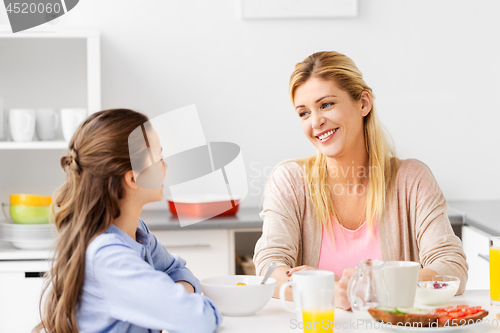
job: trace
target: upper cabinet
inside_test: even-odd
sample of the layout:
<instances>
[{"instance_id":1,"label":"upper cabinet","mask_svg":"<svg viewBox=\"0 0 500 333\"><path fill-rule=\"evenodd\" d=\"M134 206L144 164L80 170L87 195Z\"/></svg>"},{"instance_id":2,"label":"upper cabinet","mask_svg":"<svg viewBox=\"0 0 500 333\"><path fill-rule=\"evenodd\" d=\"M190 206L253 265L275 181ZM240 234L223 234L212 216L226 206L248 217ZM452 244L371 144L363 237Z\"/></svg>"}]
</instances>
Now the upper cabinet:
<instances>
[{"instance_id":1,"label":"upper cabinet","mask_svg":"<svg viewBox=\"0 0 500 333\"><path fill-rule=\"evenodd\" d=\"M101 109L100 54L100 38L98 29L94 27L63 27L56 29L49 27L44 30L44 26L39 28L13 34L8 26L0 26L0 116L4 115L0 123L8 134L8 141L0 140L0 149L62 149L67 148L68 144L63 135L60 110L65 108L86 109L86 116ZM54 139L45 141L38 138L36 132L32 141L22 142L13 141L7 117L9 110L18 108L25 109L39 109L46 108L56 110L58 116L57 127L57 133Z\"/></svg>"}]
</instances>

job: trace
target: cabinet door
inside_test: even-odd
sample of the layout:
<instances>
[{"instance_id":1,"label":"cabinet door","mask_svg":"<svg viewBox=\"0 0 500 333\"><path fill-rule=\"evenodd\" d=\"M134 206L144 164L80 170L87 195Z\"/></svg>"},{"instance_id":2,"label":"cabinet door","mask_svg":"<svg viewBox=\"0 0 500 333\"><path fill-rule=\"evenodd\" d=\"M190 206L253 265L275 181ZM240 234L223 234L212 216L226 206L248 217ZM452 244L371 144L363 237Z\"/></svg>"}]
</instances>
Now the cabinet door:
<instances>
[{"instance_id":1,"label":"cabinet door","mask_svg":"<svg viewBox=\"0 0 500 333\"><path fill-rule=\"evenodd\" d=\"M231 264L234 262L234 249L232 252L231 236L230 231L226 229L218 230L197 230L175 231L155 231L154 234L170 253L175 253L187 261L186 265L193 273L197 278L201 280L208 277L234 274Z\"/></svg>"},{"instance_id":2,"label":"cabinet door","mask_svg":"<svg viewBox=\"0 0 500 333\"><path fill-rule=\"evenodd\" d=\"M466 289L470 290L477 289L489 289L489 262L479 255L488 255L489 251L489 237L492 236L476 228L464 225L462 228L462 239L464 251L466 255L468 264L469 264L468 279Z\"/></svg>"},{"instance_id":3,"label":"cabinet door","mask_svg":"<svg viewBox=\"0 0 500 333\"><path fill-rule=\"evenodd\" d=\"M49 269L49 263L45 261L4 261L0 263L0 332L19 333L24 333L29 332L40 322L39 307L41 293L44 283L44 279L40 277L38 273L45 272Z\"/></svg>"}]
</instances>

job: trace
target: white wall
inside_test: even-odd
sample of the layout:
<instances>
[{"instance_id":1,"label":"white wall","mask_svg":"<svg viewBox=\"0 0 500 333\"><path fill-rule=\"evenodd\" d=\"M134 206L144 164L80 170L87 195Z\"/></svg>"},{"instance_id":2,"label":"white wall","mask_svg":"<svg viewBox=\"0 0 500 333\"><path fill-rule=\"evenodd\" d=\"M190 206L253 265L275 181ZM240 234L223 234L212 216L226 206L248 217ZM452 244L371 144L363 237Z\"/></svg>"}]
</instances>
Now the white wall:
<instances>
[{"instance_id":1,"label":"white wall","mask_svg":"<svg viewBox=\"0 0 500 333\"><path fill-rule=\"evenodd\" d=\"M313 52L323 50L337 50L351 57L362 71L368 84L373 88L380 117L392 135L401 158L416 157L429 165L448 199L473 200L500 199L500 153L497 147L500 142L500 107L498 103L500 83L499 1L387 0L359 0L359 17L347 19L313 19L244 21L239 18L239 0L147 0L82 0L78 6L64 17L63 24L94 23L100 27L102 34L102 104L104 108L121 107L135 108L153 116L186 105L196 103L208 141L231 141L240 145L248 168L250 195L243 205L254 206L259 204L260 192L265 182L263 171L268 171L281 160L314 154L314 149L301 132L300 123L287 96L288 80L295 64ZM59 171L51 171L53 180L61 178ZM34 166L26 165L21 171L27 172ZM30 190L27 181L23 190Z\"/></svg>"}]
</instances>

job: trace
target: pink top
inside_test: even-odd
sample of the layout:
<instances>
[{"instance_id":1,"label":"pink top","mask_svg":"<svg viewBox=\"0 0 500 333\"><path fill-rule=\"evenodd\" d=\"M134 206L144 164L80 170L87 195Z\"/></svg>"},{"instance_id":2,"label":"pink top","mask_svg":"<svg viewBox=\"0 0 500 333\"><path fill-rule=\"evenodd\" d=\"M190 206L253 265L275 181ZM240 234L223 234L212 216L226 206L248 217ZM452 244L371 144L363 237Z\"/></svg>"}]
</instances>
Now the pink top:
<instances>
[{"instance_id":1,"label":"pink top","mask_svg":"<svg viewBox=\"0 0 500 333\"><path fill-rule=\"evenodd\" d=\"M323 226L321 246L318 268L320 269L332 271L338 276L342 276L343 270L347 268L354 268L361 260L368 259L382 259L379 241L378 227L376 222L374 222L373 229L373 237L367 222L363 223L357 230L350 230L335 222L333 228L335 243L332 243L331 238L327 230Z\"/></svg>"}]
</instances>

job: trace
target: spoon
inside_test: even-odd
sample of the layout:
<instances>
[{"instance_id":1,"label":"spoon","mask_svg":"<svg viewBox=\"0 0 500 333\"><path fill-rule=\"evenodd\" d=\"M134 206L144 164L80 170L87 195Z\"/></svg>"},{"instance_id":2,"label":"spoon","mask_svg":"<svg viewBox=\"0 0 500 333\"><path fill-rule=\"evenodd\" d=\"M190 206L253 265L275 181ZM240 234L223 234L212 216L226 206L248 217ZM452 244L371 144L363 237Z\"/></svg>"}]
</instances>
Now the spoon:
<instances>
[{"instance_id":1,"label":"spoon","mask_svg":"<svg viewBox=\"0 0 500 333\"><path fill-rule=\"evenodd\" d=\"M262 280L261 284L265 284L268 279L276 268L277 266L278 265L274 262L273 264L272 262L268 269L265 275L263 280Z\"/></svg>"}]
</instances>

